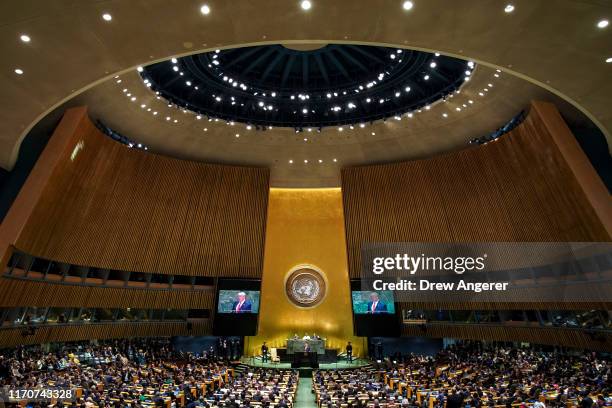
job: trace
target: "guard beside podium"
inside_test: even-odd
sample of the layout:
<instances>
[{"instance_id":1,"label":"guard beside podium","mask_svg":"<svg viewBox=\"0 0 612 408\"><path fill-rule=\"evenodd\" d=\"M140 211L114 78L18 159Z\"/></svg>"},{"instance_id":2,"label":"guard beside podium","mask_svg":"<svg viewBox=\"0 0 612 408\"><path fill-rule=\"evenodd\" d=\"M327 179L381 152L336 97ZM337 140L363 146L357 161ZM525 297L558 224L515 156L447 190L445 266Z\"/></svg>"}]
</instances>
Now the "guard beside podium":
<instances>
[{"instance_id":1,"label":"guard beside podium","mask_svg":"<svg viewBox=\"0 0 612 408\"><path fill-rule=\"evenodd\" d=\"M262 362L264 363L268 361L268 347L264 341L261 347L262 358Z\"/></svg>"},{"instance_id":2,"label":"guard beside podium","mask_svg":"<svg viewBox=\"0 0 612 408\"><path fill-rule=\"evenodd\" d=\"M346 346L346 350L347 360L349 363L352 363L352 356L353 348L351 343L350 340Z\"/></svg>"}]
</instances>

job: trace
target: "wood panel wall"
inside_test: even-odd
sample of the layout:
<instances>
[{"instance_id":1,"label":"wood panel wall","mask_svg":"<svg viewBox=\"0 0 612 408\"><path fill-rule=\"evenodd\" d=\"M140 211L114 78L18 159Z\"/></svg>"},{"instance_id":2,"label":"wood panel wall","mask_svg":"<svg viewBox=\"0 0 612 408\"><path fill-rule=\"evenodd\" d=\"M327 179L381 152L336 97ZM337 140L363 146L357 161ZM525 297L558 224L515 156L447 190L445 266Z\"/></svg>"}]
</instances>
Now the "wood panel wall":
<instances>
[{"instance_id":1,"label":"wood panel wall","mask_svg":"<svg viewBox=\"0 0 612 408\"><path fill-rule=\"evenodd\" d=\"M215 290L174 290L166 289L158 290L131 288L100 287L31 281L7 278L1 278L0 283L0 307L18 307L22 306L43 307L72 307L113 308L171 309L214 309Z\"/></svg>"},{"instance_id":2,"label":"wood panel wall","mask_svg":"<svg viewBox=\"0 0 612 408\"><path fill-rule=\"evenodd\" d=\"M612 351L612 334L606 333L590 334L584 330L560 328L524 327L511 327L499 325L470 325L446 324L407 325L402 326L402 336L410 337L415 336L421 337L466 339L492 341L525 342L548 345L571 347L589 350L602 351Z\"/></svg>"},{"instance_id":3,"label":"wood panel wall","mask_svg":"<svg viewBox=\"0 0 612 408\"><path fill-rule=\"evenodd\" d=\"M347 168L342 170L342 187L350 277L360 277L362 244L370 242L537 242L607 241L611 239L555 143L537 110L531 109L527 119L515 129L494 142L425 160Z\"/></svg>"},{"instance_id":4,"label":"wood panel wall","mask_svg":"<svg viewBox=\"0 0 612 408\"><path fill-rule=\"evenodd\" d=\"M84 125L77 128L72 145L62 153L64 157L53 173L52 177L14 245L22 251L45 258L67 263L122 270L187 275L261 278L269 183L269 169L208 164L174 159L127 147L106 137L88 119Z\"/></svg>"},{"instance_id":5,"label":"wood panel wall","mask_svg":"<svg viewBox=\"0 0 612 408\"><path fill-rule=\"evenodd\" d=\"M212 323L211 319L192 321L192 328L188 331L187 322L158 322L102 323L41 326L36 329L34 335L23 336L24 327L20 327L0 330L0 347L13 347L24 344L37 344L53 342L74 341L97 339L132 338L145 337L162 337L180 335L204 335L212 332Z\"/></svg>"}]
</instances>

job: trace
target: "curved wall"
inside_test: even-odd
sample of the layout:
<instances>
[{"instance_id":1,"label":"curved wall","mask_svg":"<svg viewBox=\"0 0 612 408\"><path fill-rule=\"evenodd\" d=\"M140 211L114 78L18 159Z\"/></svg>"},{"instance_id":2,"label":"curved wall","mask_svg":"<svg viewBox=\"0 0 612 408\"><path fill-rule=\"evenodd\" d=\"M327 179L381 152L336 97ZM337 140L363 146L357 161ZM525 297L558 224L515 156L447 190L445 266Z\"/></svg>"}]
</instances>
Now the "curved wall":
<instances>
[{"instance_id":1,"label":"curved wall","mask_svg":"<svg viewBox=\"0 0 612 408\"><path fill-rule=\"evenodd\" d=\"M103 135L88 119L84 119L74 134L72 144L63 152L58 165L15 243L16 248L36 256L68 263L120 270L188 275L238 277L260 277L261 273L268 193L269 169L208 164L178 160L127 147Z\"/></svg>"},{"instance_id":2,"label":"curved wall","mask_svg":"<svg viewBox=\"0 0 612 408\"><path fill-rule=\"evenodd\" d=\"M534 103L526 120L516 128L496 141L484 145L429 159L381 165L347 168L342 171L342 186L350 277L360 277L361 245L368 242L537 242L610 241L610 219L612 208L609 194L553 106L548 104Z\"/></svg>"}]
</instances>

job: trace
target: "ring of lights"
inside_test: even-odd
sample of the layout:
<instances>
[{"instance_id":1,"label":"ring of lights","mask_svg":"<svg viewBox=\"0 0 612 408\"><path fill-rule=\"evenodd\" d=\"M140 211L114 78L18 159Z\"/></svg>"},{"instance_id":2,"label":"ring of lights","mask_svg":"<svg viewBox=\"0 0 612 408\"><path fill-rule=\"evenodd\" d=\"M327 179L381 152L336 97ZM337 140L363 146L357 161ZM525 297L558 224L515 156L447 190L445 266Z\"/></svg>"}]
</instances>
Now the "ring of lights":
<instances>
[{"instance_id":1,"label":"ring of lights","mask_svg":"<svg viewBox=\"0 0 612 408\"><path fill-rule=\"evenodd\" d=\"M273 127L291 127L300 132L304 127L321 129L326 126L356 125L399 116L428 106L458 91L463 83L468 80L475 66L472 62L418 51L369 46L331 44L314 50L299 51L276 45L239 48L198 54L154 64L140 69L140 74L147 86L172 106L213 119L250 124L260 131Z\"/></svg>"}]
</instances>

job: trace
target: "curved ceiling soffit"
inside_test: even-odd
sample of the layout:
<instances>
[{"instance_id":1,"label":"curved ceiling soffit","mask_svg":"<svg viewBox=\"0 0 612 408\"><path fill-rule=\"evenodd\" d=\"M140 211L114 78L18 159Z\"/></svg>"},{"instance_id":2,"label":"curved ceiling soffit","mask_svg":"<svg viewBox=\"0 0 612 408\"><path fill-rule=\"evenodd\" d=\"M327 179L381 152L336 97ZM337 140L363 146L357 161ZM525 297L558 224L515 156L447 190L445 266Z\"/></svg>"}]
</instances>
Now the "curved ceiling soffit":
<instances>
[{"instance_id":1,"label":"curved ceiling soffit","mask_svg":"<svg viewBox=\"0 0 612 408\"><path fill-rule=\"evenodd\" d=\"M340 44L363 45L415 50L431 53L439 53L444 56L473 61L478 65L500 70L505 73L529 82L546 90L566 101L576 108L588 118L602 131L608 142L609 149L612 150L612 134L590 111L576 100L553 86L523 73L512 69L512 66L501 65L460 53L447 52L431 48L412 46L406 41L402 44L382 42L355 41L326 39L300 40L287 39L287 40L266 41L221 45L213 47L208 47L169 55L164 57L152 59L103 76L97 80L90 83L72 92L62 99L58 101L36 117L21 133L11 153L10 168L14 166L23 140L34 126L49 114L66 102L86 91L117 76L136 70L138 66L145 66L170 60L172 58L179 58L213 51L218 49L222 50L235 48L282 44Z\"/></svg>"}]
</instances>

